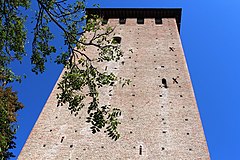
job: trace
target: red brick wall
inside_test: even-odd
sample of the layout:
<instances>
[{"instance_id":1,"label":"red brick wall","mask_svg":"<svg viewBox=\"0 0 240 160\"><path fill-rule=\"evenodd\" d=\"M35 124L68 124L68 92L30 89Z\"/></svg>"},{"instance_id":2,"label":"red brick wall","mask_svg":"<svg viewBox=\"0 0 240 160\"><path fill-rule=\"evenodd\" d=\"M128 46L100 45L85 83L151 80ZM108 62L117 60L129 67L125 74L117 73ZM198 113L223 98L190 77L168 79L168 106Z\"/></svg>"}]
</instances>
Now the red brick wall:
<instances>
[{"instance_id":1,"label":"red brick wall","mask_svg":"<svg viewBox=\"0 0 240 160\"><path fill-rule=\"evenodd\" d=\"M124 58L118 63L113 63L107 64L110 69L119 76L130 78L132 81L130 85L123 88L119 85L114 86L111 90L112 96L109 96L109 89L103 89L100 99L102 103L108 103L115 107L121 108L123 112L121 119L122 124L119 127L121 138L117 141L113 141L103 133L92 134L88 126L85 122L85 114L84 109L80 119L71 115L67 109L63 107L56 107L56 85L54 88L18 159L24 160L29 159L79 159L83 160L98 159L104 160L127 159L157 159L175 160L185 159L189 160L198 159L210 159L206 142L197 106L180 39L176 24L175 19L163 19L163 24L156 25L154 19L145 19L145 24L137 24L135 19L127 19L126 24L122 25L118 24L118 19L109 19L109 24L116 27L115 34L122 37L121 45L124 52ZM162 84L163 77L167 80L168 88L164 88ZM129 49L133 49L133 53L129 53ZM140 156L140 146L143 153ZM124 60L124 65L120 62Z\"/></svg>"}]
</instances>

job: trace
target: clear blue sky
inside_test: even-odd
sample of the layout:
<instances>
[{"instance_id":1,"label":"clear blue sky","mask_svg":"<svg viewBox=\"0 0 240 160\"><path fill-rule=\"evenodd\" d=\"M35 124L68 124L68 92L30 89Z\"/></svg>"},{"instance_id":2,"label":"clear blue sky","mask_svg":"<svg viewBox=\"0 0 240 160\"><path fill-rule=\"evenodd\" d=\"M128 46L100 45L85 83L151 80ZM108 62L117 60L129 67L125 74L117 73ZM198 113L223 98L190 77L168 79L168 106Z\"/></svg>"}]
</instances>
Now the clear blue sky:
<instances>
[{"instance_id":1,"label":"clear blue sky","mask_svg":"<svg viewBox=\"0 0 240 160\"><path fill-rule=\"evenodd\" d=\"M240 37L240 0L203 0L199 1L155 0L123 0L119 1L115 0L100 0L102 1L93 0L89 1L87 0L89 8L94 2L99 3L101 7L145 8L183 8L182 14L181 37L196 97L208 145L212 160L240 160L240 102ZM24 59L24 65L15 65L14 70L27 74L27 78L20 85L16 84L14 88L19 92L20 101L24 102L25 108L19 114L18 118L20 127L18 131L16 141L17 147L13 152L18 155L26 140L59 75L62 68L53 64L49 64L46 72L42 75L35 76L29 69L30 64L29 59ZM29 23L29 31L31 29ZM30 51L29 45L27 48Z\"/></svg>"}]
</instances>

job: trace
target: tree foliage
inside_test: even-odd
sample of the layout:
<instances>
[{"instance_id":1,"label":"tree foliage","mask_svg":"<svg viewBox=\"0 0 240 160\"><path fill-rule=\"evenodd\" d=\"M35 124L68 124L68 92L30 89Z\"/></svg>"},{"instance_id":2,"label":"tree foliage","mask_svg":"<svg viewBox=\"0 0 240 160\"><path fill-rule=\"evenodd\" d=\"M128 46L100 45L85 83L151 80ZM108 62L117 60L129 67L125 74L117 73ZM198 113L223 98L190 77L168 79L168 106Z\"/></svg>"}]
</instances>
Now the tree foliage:
<instances>
[{"instance_id":1,"label":"tree foliage","mask_svg":"<svg viewBox=\"0 0 240 160\"><path fill-rule=\"evenodd\" d=\"M26 39L26 32L24 24L26 17L19 8L23 8L27 9L29 6L29 0L21 0L17 1L13 0L2 0L4 1L0 1L0 52L1 50L0 59L0 83L4 86L8 83L12 82L15 80L20 81L20 77L15 75L9 67L10 63L16 60L21 61L24 55L25 55L25 51L24 47Z\"/></svg>"},{"instance_id":2,"label":"tree foliage","mask_svg":"<svg viewBox=\"0 0 240 160\"><path fill-rule=\"evenodd\" d=\"M18 103L18 98L16 92L13 92L11 88L7 87L7 88L0 87L0 116L1 114L0 121L0 160L15 156L8 150L15 148L15 144L13 140L15 138L14 134L16 133L17 125L14 123L17 121L16 118L16 113L18 110L23 108L23 103L22 105L19 101Z\"/></svg>"},{"instance_id":3,"label":"tree foliage","mask_svg":"<svg viewBox=\"0 0 240 160\"><path fill-rule=\"evenodd\" d=\"M83 107L87 107L87 112L88 116L86 122L91 124L92 133L96 133L105 127L105 131L112 139L117 140L120 136L116 128L120 123L118 118L121 114L121 110L110 105L100 103L99 99L99 95L101 88L110 87L116 84L119 79L116 75L107 69L104 70L99 67L99 63L106 65L110 62L118 62L123 55L119 45L115 44L112 40L112 35L114 28L103 24L102 17L95 15L86 15L85 11L86 7L85 0L77 0L72 3L66 0L37 0L38 8L33 22L35 25L33 35L31 61L33 66L32 71L37 74L45 71L45 64L53 53L57 55L55 63L64 65L65 71L61 81L58 85L59 93L57 96L58 100L58 106L68 106L68 108L73 115L77 116ZM23 107L17 100L17 94L5 86L14 81L21 81L21 77L15 74L9 67L13 61L21 61L26 52L24 47L26 43L27 35L25 24L27 16L23 14L25 10L30 8L30 0L2 0L0 3L1 6L0 11L0 47L1 51L0 60L0 83L2 87L0 91L2 96L6 93L10 93L14 99L11 104L5 103L7 101L1 97L1 114L0 121L6 122L6 128L3 124L3 133L10 133L3 135L2 142L10 148L14 147L13 141L15 132L14 123L16 119L8 119L16 116L15 112ZM62 32L66 50L59 52L54 44L55 38L50 25ZM96 53L92 53L93 57L86 53L88 47L96 47ZM1 151L11 156L7 150L1 145ZM122 86L129 84L130 80L125 79ZM9 112L9 107L13 109Z\"/></svg>"},{"instance_id":4,"label":"tree foliage","mask_svg":"<svg viewBox=\"0 0 240 160\"><path fill-rule=\"evenodd\" d=\"M16 92L13 92L11 88L7 87L8 84L15 81L21 81L21 77L14 74L14 73L9 66L12 62L16 61L21 61L26 52L25 51L24 47L26 39L26 32L24 24L26 17L19 8L23 8L27 9L29 6L29 0L14 1L16 0L4 0L0 2L0 53L0 89L0 160L7 159L14 156L9 150L15 148L15 144L14 142L17 125L15 124L16 120L16 112L24 106L18 101L18 99Z\"/></svg>"}]
</instances>

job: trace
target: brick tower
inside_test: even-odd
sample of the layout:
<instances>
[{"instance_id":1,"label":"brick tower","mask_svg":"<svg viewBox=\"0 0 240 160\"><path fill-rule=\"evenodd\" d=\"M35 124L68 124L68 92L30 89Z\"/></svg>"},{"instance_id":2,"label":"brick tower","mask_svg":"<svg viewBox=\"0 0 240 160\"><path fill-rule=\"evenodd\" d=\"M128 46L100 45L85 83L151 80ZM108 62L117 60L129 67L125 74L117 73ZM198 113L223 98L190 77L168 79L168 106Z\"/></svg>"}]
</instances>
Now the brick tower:
<instances>
[{"instance_id":1,"label":"brick tower","mask_svg":"<svg viewBox=\"0 0 240 160\"><path fill-rule=\"evenodd\" d=\"M105 133L92 134L84 116L85 112L83 112L80 119L72 116L66 107L55 107L57 103L56 96L57 90L57 86L55 86L34 127L29 137L18 158L21 160L53 159L90 160L137 160L141 159L156 160L208 160L210 158L201 122L188 70L179 35L181 16L181 9L100 9L87 9L88 13L100 14L106 19L108 19L107 23L112 26L116 26L114 33L121 38L121 45L122 49L125 53L123 58L124 64L120 62L116 65L109 65L117 76L128 77L132 81L129 86L122 88L113 86L111 95L107 93L103 92L105 102L114 105L122 110L121 124L118 129L121 135L120 139L116 141L111 140ZM130 48L133 53L128 53Z\"/></svg>"}]
</instances>

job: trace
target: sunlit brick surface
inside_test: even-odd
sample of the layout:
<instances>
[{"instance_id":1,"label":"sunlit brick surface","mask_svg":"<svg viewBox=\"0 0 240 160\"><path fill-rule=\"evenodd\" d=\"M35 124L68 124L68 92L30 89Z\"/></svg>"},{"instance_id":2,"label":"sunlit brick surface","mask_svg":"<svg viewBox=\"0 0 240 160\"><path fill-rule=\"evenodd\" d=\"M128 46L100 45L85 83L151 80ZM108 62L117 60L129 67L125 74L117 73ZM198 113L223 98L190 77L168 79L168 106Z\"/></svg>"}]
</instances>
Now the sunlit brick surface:
<instances>
[{"instance_id":1,"label":"sunlit brick surface","mask_svg":"<svg viewBox=\"0 0 240 160\"><path fill-rule=\"evenodd\" d=\"M93 159L100 160L138 160L142 159L157 160L206 160L210 159L206 142L188 71L176 23L174 18L164 18L162 24L156 25L154 19L145 19L145 23L141 25L136 23L136 19L127 19L126 24L122 25L118 24L118 19L111 19L107 22L112 26L116 26L115 35L122 37L121 45L124 52L124 58L118 63L114 63L108 64L109 69L119 76L129 78L132 80L131 84L122 88L119 83L112 88L102 91L101 99L103 103L109 104L122 110L121 124L118 129L122 137L117 141L112 141L105 133L101 132L93 135L86 122L84 110L80 119L70 114L66 107L56 107L56 96L57 90L55 86L19 157L20 160L37 159L54 159L89 160ZM162 81L163 77L167 82L167 89L163 86ZM130 48L134 53L129 52Z\"/></svg>"}]
</instances>

